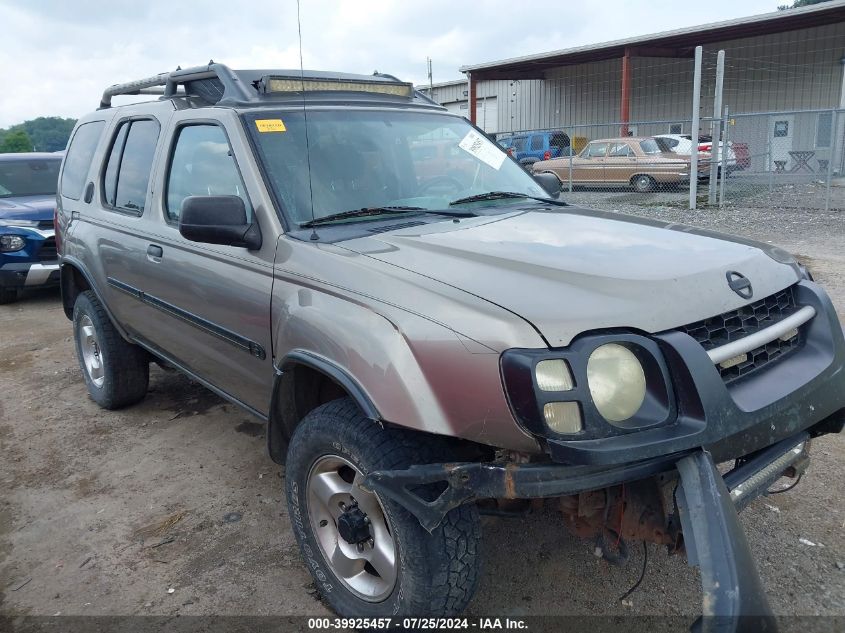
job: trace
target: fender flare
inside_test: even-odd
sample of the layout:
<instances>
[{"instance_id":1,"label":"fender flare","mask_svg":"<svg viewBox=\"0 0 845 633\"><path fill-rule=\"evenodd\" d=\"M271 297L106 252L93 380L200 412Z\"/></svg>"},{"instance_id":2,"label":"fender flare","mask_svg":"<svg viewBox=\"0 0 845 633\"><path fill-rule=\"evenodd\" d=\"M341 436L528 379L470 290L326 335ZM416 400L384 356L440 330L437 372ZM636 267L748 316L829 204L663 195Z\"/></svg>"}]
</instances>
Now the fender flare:
<instances>
[{"instance_id":1,"label":"fender flare","mask_svg":"<svg viewBox=\"0 0 845 633\"><path fill-rule=\"evenodd\" d=\"M274 368L275 374L267 432L267 446L269 455L273 461L280 464L284 463L287 443L283 433L284 423L279 414L277 404L283 375L290 368L297 365L309 367L331 378L349 395L362 411L366 417L374 421L380 421L382 418L377 408L360 383L343 368L330 360L305 350L295 349L286 354Z\"/></svg>"},{"instance_id":2,"label":"fender flare","mask_svg":"<svg viewBox=\"0 0 845 633\"><path fill-rule=\"evenodd\" d=\"M93 278L82 262L73 257L63 256L60 262L60 289L62 296L62 302L66 317L71 321L73 318L73 306L70 307L70 314L65 304L64 298L65 290L65 282L67 274L66 267L72 267L82 275L89 287L94 293L110 320L112 324L122 337L129 342L133 342L126 331L114 316Z\"/></svg>"}]
</instances>

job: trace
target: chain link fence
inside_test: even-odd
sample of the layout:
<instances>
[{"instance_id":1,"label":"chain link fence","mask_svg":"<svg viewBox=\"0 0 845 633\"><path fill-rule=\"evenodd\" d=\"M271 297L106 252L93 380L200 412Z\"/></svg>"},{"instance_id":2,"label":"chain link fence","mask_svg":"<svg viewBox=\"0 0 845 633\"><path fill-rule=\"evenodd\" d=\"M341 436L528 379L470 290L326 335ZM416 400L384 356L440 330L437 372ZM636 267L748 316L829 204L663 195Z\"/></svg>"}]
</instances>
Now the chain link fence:
<instances>
[{"instance_id":1,"label":"chain link fence","mask_svg":"<svg viewBox=\"0 0 845 633\"><path fill-rule=\"evenodd\" d=\"M840 182L843 171L843 127L845 123L845 110L811 110L727 115L723 134L728 140L728 154L729 174L720 185L720 204L753 207L823 209L845 210L845 183Z\"/></svg>"}]
</instances>

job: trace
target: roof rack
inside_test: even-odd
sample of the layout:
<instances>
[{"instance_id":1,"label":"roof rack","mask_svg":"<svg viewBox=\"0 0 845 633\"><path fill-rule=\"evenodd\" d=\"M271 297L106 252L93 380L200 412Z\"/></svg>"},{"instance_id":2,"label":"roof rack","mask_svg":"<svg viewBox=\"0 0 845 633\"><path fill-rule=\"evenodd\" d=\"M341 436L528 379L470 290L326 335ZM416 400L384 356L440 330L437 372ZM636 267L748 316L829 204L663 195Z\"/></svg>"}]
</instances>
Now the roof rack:
<instances>
[{"instance_id":1,"label":"roof rack","mask_svg":"<svg viewBox=\"0 0 845 633\"><path fill-rule=\"evenodd\" d=\"M100 105L100 109L111 107L111 100L113 96L124 95L159 94L166 98L176 96L178 87L193 82L210 79L219 81L220 86L217 91L222 91L217 102L227 99L238 101L248 101L255 96L249 94L238 76L226 65L210 61L208 65L183 69L179 68L173 71L134 81L112 85L104 91Z\"/></svg>"},{"instance_id":2,"label":"roof rack","mask_svg":"<svg viewBox=\"0 0 845 633\"><path fill-rule=\"evenodd\" d=\"M266 79L275 76L301 77L305 80L367 83L368 76L320 71L248 70L234 71L225 65L211 60L207 65L175 70L150 77L111 86L104 91L100 104L100 109L111 108L112 97L120 95L161 95L162 100L180 96L196 96L212 104L233 105L263 102L275 96L266 94ZM395 83L409 86L411 98L432 106L441 107L428 96L414 90L412 84L405 84L393 75L375 72L369 79L390 84Z\"/></svg>"}]
</instances>

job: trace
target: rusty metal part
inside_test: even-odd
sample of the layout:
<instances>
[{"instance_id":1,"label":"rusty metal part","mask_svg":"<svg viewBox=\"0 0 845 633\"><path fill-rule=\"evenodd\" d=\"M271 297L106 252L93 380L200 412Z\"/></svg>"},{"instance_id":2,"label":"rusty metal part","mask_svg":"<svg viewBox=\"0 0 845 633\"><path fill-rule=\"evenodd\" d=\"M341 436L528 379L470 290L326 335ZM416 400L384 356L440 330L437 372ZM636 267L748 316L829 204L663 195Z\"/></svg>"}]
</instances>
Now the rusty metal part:
<instances>
[{"instance_id":1,"label":"rusty metal part","mask_svg":"<svg viewBox=\"0 0 845 633\"><path fill-rule=\"evenodd\" d=\"M603 530L611 530L622 540L640 540L668 545L676 545L676 538L672 536L668 523L663 495L656 479L651 478L594 491L585 492L560 498L560 507L563 513L566 526L576 535L583 538L595 537L602 534Z\"/></svg>"}]
</instances>

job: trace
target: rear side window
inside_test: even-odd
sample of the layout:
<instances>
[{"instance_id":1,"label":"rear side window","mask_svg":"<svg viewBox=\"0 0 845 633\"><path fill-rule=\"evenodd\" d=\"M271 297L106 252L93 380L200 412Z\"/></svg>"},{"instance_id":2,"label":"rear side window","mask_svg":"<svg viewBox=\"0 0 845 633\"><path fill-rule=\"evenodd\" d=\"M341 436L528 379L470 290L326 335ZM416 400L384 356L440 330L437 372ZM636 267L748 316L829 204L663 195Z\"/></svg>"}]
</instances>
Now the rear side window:
<instances>
[{"instance_id":1,"label":"rear side window","mask_svg":"<svg viewBox=\"0 0 845 633\"><path fill-rule=\"evenodd\" d=\"M544 140L542 136L536 135L531 137L531 141L530 150L534 151L543 149Z\"/></svg>"},{"instance_id":2,"label":"rear side window","mask_svg":"<svg viewBox=\"0 0 845 633\"><path fill-rule=\"evenodd\" d=\"M61 179L61 195L76 200L80 198L85 186L85 182L94 153L105 125L104 121L96 121L79 125L68 147Z\"/></svg>"},{"instance_id":3,"label":"rear side window","mask_svg":"<svg viewBox=\"0 0 845 633\"><path fill-rule=\"evenodd\" d=\"M126 137L129 127L129 122L124 122L119 127L109 155L106 171L104 177L104 197L106 204L113 207L116 201L116 191L118 172L120 165L120 159L125 143Z\"/></svg>"},{"instance_id":4,"label":"rear side window","mask_svg":"<svg viewBox=\"0 0 845 633\"><path fill-rule=\"evenodd\" d=\"M566 147L570 145L569 138L566 134L562 133L556 133L551 136L550 142L550 146L555 147L562 148Z\"/></svg>"},{"instance_id":5,"label":"rear side window","mask_svg":"<svg viewBox=\"0 0 845 633\"><path fill-rule=\"evenodd\" d=\"M248 222L252 217L252 209L225 133L220 126L205 124L182 127L179 131L168 172L166 196L166 212L169 220L178 222L183 201L189 196L234 195L242 199L246 208Z\"/></svg>"},{"instance_id":6,"label":"rear side window","mask_svg":"<svg viewBox=\"0 0 845 633\"><path fill-rule=\"evenodd\" d=\"M584 152L584 156L589 158L600 157L605 157L607 153L608 143L596 143L594 142L589 144Z\"/></svg>"},{"instance_id":7,"label":"rear side window","mask_svg":"<svg viewBox=\"0 0 845 633\"><path fill-rule=\"evenodd\" d=\"M107 206L122 211L139 215L143 212L146 201L151 169L159 134L159 124L155 120L143 119L122 122L119 127L109 155L103 180L103 193Z\"/></svg>"},{"instance_id":8,"label":"rear side window","mask_svg":"<svg viewBox=\"0 0 845 633\"><path fill-rule=\"evenodd\" d=\"M667 151L669 149L664 146L661 146L656 139L650 138L651 139L646 139L640 142L640 146L643 152L651 155L655 154L659 154L663 151Z\"/></svg>"}]
</instances>

